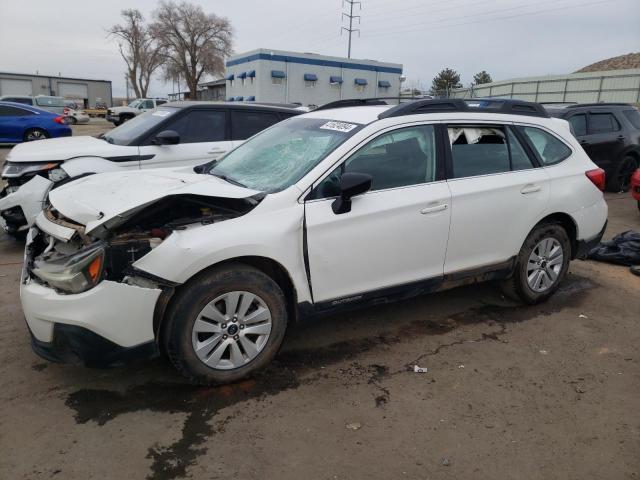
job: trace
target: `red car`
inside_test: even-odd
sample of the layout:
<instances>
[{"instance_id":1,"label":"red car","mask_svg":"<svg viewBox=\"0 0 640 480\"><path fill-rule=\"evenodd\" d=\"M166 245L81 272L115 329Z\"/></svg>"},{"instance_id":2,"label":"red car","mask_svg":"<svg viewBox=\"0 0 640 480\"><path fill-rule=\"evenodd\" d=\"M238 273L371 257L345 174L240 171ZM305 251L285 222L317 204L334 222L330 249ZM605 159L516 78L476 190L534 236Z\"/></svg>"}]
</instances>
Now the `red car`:
<instances>
[{"instance_id":1,"label":"red car","mask_svg":"<svg viewBox=\"0 0 640 480\"><path fill-rule=\"evenodd\" d=\"M638 204L638 208L640 209L640 169L637 169L634 173L631 178L631 188L630 188L633 198L637 200Z\"/></svg>"}]
</instances>

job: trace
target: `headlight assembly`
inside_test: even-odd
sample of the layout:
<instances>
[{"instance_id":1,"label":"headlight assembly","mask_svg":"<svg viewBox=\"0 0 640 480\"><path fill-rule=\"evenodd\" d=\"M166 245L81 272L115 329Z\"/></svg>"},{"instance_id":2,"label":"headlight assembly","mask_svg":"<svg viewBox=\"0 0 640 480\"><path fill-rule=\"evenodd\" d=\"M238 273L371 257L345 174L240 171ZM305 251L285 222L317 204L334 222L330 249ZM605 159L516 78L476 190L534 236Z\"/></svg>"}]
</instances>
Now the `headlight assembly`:
<instances>
[{"instance_id":1,"label":"headlight assembly","mask_svg":"<svg viewBox=\"0 0 640 480\"><path fill-rule=\"evenodd\" d=\"M81 293L95 286L101 279L104 263L104 247L101 245L90 247L73 255L50 261L46 261L41 259L35 259L32 274L52 287L67 293Z\"/></svg>"},{"instance_id":2,"label":"headlight assembly","mask_svg":"<svg viewBox=\"0 0 640 480\"><path fill-rule=\"evenodd\" d=\"M67 178L68 176L66 172L61 168L54 168L50 170L49 171L48 176L51 181L55 183L59 182Z\"/></svg>"},{"instance_id":3,"label":"headlight assembly","mask_svg":"<svg viewBox=\"0 0 640 480\"><path fill-rule=\"evenodd\" d=\"M2 178L16 178L24 175L30 173L45 172L57 167L60 163L52 162L26 162L22 163L7 162L2 172Z\"/></svg>"}]
</instances>

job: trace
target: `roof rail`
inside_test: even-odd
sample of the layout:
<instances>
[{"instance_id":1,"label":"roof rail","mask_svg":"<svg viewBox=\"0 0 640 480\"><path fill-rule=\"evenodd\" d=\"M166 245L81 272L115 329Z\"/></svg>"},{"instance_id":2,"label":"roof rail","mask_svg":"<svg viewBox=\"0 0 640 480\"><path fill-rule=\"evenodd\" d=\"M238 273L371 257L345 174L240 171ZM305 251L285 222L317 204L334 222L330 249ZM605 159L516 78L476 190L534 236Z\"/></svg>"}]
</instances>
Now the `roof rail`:
<instances>
[{"instance_id":1,"label":"roof rail","mask_svg":"<svg viewBox=\"0 0 640 480\"><path fill-rule=\"evenodd\" d=\"M345 99L332 102L317 107L314 111L358 106L390 105L385 100L394 100L400 102L403 100L408 101L412 100L405 97L375 97L373 98L363 98Z\"/></svg>"},{"instance_id":2,"label":"roof rail","mask_svg":"<svg viewBox=\"0 0 640 480\"><path fill-rule=\"evenodd\" d=\"M467 112L479 112L508 114L539 117L550 118L549 114L542 105L536 103L511 99L477 98L479 99L440 99L418 100L407 103L397 105L385 111L378 115L379 119L406 115L432 113Z\"/></svg>"},{"instance_id":3,"label":"roof rail","mask_svg":"<svg viewBox=\"0 0 640 480\"><path fill-rule=\"evenodd\" d=\"M598 107L619 106L624 106L631 107L632 105L628 103L614 102L600 102L598 103L580 103L573 105L568 106L567 108L591 107Z\"/></svg>"}]
</instances>

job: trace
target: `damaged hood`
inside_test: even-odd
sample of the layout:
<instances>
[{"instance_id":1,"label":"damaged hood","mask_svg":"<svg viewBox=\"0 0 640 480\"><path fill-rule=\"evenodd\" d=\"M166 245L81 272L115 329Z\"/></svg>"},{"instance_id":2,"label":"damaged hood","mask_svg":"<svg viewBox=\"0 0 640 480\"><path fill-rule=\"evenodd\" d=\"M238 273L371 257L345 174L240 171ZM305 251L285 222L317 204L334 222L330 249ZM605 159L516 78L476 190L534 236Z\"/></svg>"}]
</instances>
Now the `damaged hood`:
<instances>
[{"instance_id":1,"label":"damaged hood","mask_svg":"<svg viewBox=\"0 0 640 480\"><path fill-rule=\"evenodd\" d=\"M210 175L190 173L167 169L143 170L142 171L105 173L82 178L50 191L49 200L52 206L63 215L73 221L85 226L85 231L88 232L116 217L124 219L148 205L168 196L183 195L195 195L237 199L250 197L261 192L231 184L219 178Z\"/></svg>"},{"instance_id":2,"label":"damaged hood","mask_svg":"<svg viewBox=\"0 0 640 480\"><path fill-rule=\"evenodd\" d=\"M69 137L46 139L35 142L27 142L19 144L12 148L6 159L8 162L41 162L62 161L77 157L88 156L107 157L121 154L121 148L104 140L88 136L80 136L76 137Z\"/></svg>"}]
</instances>

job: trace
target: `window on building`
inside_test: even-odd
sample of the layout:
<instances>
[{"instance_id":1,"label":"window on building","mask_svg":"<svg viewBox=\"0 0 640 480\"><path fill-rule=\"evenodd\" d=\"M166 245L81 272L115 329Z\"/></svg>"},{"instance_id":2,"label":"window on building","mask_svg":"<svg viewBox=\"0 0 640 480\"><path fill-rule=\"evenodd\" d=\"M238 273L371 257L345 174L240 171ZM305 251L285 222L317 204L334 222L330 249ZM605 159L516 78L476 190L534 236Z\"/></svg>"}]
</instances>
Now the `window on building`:
<instances>
[{"instance_id":1,"label":"window on building","mask_svg":"<svg viewBox=\"0 0 640 480\"><path fill-rule=\"evenodd\" d=\"M615 118L612 113L589 113L589 133L591 134L606 133L620 130L620 126L618 122Z\"/></svg>"}]
</instances>

